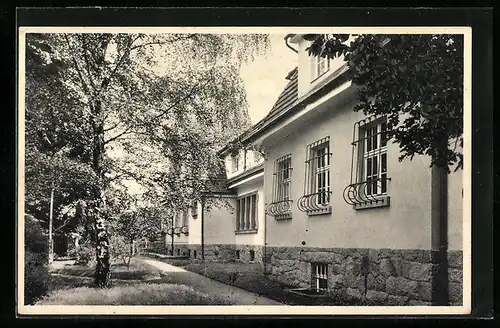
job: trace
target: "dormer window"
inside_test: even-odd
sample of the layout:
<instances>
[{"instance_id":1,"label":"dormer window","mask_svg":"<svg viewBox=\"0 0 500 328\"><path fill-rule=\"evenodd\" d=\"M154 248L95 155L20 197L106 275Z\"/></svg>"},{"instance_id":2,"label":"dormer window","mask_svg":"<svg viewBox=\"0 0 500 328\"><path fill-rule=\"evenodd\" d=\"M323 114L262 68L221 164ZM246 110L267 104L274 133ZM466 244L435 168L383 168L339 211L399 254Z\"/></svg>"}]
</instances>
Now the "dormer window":
<instances>
[{"instance_id":1,"label":"dormer window","mask_svg":"<svg viewBox=\"0 0 500 328\"><path fill-rule=\"evenodd\" d=\"M315 80L330 70L330 66L331 62L329 58L328 57L314 56L310 56L311 60L311 80L313 81Z\"/></svg>"},{"instance_id":2,"label":"dormer window","mask_svg":"<svg viewBox=\"0 0 500 328\"><path fill-rule=\"evenodd\" d=\"M231 156L232 170L233 173L238 171L239 169L239 154L235 154Z\"/></svg>"}]
</instances>

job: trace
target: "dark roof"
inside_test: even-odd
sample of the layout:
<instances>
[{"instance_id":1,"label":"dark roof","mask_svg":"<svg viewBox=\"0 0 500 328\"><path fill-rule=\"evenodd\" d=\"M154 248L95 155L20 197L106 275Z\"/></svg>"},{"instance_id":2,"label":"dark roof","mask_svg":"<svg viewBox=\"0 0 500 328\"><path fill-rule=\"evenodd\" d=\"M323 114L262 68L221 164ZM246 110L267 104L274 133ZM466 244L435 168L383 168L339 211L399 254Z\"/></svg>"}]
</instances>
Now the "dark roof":
<instances>
[{"instance_id":1,"label":"dark roof","mask_svg":"<svg viewBox=\"0 0 500 328\"><path fill-rule=\"evenodd\" d=\"M231 142L238 140L244 139L246 135L252 132L266 122L271 118L284 111L291 107L298 99L298 69L296 66L292 71L291 70L285 78L289 81L268 114L262 119L254 125L245 131L232 141ZM224 154L229 148L227 143L220 151L219 149L219 154Z\"/></svg>"},{"instance_id":2,"label":"dark roof","mask_svg":"<svg viewBox=\"0 0 500 328\"><path fill-rule=\"evenodd\" d=\"M284 115L288 115L293 111L298 109L318 99L337 87L350 79L346 73L347 63L334 72L331 77L319 84L305 95L298 99L298 71L297 67L288 73L287 78L289 82L281 93L276 102L267 115L252 127L241 134L231 142L238 140L243 143L248 142L256 135L276 123L276 117L280 120ZM219 156L225 153L230 149L228 144L219 151Z\"/></svg>"},{"instance_id":3,"label":"dark roof","mask_svg":"<svg viewBox=\"0 0 500 328\"><path fill-rule=\"evenodd\" d=\"M297 67L288 73L286 79L290 81L288 83L280 95L268 114L264 119L264 121L269 119L289 108L293 104L297 101L298 97L298 71Z\"/></svg>"}]
</instances>

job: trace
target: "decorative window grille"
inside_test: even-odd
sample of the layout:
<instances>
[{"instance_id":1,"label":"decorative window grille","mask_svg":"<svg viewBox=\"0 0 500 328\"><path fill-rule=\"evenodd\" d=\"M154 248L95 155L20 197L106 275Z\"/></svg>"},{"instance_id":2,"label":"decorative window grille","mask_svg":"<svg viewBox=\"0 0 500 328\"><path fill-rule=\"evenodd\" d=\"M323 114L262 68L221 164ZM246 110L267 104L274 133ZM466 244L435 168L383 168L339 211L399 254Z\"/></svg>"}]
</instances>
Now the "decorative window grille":
<instances>
[{"instance_id":1,"label":"decorative window grille","mask_svg":"<svg viewBox=\"0 0 500 328\"><path fill-rule=\"evenodd\" d=\"M322 292L327 290L328 288L328 265L324 263L313 263L312 265L313 281L313 289L314 289L318 292Z\"/></svg>"},{"instance_id":2,"label":"decorative window grille","mask_svg":"<svg viewBox=\"0 0 500 328\"><path fill-rule=\"evenodd\" d=\"M277 219L284 219L291 218L291 207L292 203L291 196L291 176L292 172L291 159L291 153L277 159L275 163L273 178L273 193L272 202L266 206L266 214L274 216Z\"/></svg>"},{"instance_id":3,"label":"decorative window grille","mask_svg":"<svg viewBox=\"0 0 500 328\"><path fill-rule=\"evenodd\" d=\"M239 162L240 158L239 154L234 154L231 158L232 167L232 171L233 173L239 170Z\"/></svg>"},{"instance_id":4,"label":"decorative window grille","mask_svg":"<svg viewBox=\"0 0 500 328\"><path fill-rule=\"evenodd\" d=\"M344 201L358 209L373 207L389 206L388 187L388 182L392 179L388 177L387 156L387 146L388 138L387 123L384 117L371 116L355 123L353 133L351 174L350 183L344 190Z\"/></svg>"},{"instance_id":5,"label":"decorative window grille","mask_svg":"<svg viewBox=\"0 0 500 328\"><path fill-rule=\"evenodd\" d=\"M242 197L237 199L236 214L236 232L256 232L258 228L257 221L257 206L258 198L256 192L254 194Z\"/></svg>"},{"instance_id":6,"label":"decorative window grille","mask_svg":"<svg viewBox=\"0 0 500 328\"><path fill-rule=\"evenodd\" d=\"M330 165L331 157L329 137L326 137L307 146L306 153L306 162L304 188L304 195L298 199L298 209L310 215L327 213L331 213L331 207L329 206L331 193L330 186Z\"/></svg>"}]
</instances>

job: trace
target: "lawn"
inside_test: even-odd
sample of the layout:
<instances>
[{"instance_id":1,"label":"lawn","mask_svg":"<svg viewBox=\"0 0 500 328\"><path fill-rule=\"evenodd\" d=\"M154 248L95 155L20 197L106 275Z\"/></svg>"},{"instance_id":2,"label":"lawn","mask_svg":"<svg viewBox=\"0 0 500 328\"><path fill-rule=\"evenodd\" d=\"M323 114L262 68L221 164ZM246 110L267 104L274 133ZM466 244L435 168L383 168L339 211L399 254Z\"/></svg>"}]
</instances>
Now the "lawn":
<instances>
[{"instance_id":1,"label":"lawn","mask_svg":"<svg viewBox=\"0 0 500 328\"><path fill-rule=\"evenodd\" d=\"M80 287L53 291L43 299L36 303L36 305L232 305L227 301L214 296L201 293L186 285L166 284L134 283L129 285L116 286L105 289L100 289L85 287Z\"/></svg>"},{"instance_id":2,"label":"lawn","mask_svg":"<svg viewBox=\"0 0 500 328\"><path fill-rule=\"evenodd\" d=\"M114 280L143 280L159 278L158 272L149 266L147 267L139 261L132 259L130 266L119 262L111 265L111 278ZM55 268L50 273L61 275L67 275L92 278L95 271L95 266L86 266L70 264Z\"/></svg>"},{"instance_id":3,"label":"lawn","mask_svg":"<svg viewBox=\"0 0 500 328\"><path fill-rule=\"evenodd\" d=\"M162 261L202 275L229 285L235 286L248 291L252 292L288 305L314 305L337 306L376 305L371 303L353 299L347 295L316 297L310 297L287 291L295 287L285 285L281 283L268 279L268 276L264 274L262 265L258 263L242 263L230 261L219 262L209 261L202 262L198 260L180 259L160 259Z\"/></svg>"},{"instance_id":4,"label":"lawn","mask_svg":"<svg viewBox=\"0 0 500 328\"><path fill-rule=\"evenodd\" d=\"M232 305L229 301L197 291L190 287L185 285L170 283L164 283L157 269L133 258L129 267L121 263L114 263L111 268L111 287L104 289L97 289L92 287L93 281L94 268L90 266L81 266L60 262L52 268L48 294L36 303L36 305Z\"/></svg>"},{"instance_id":5,"label":"lawn","mask_svg":"<svg viewBox=\"0 0 500 328\"><path fill-rule=\"evenodd\" d=\"M207 261L203 262L195 260L183 259L160 259L164 262L207 277L229 285L235 286L243 289L286 304L293 305L317 305L319 300L313 299L305 298L287 291L290 287L275 281L269 280L263 272L262 264L256 263L220 262Z\"/></svg>"}]
</instances>

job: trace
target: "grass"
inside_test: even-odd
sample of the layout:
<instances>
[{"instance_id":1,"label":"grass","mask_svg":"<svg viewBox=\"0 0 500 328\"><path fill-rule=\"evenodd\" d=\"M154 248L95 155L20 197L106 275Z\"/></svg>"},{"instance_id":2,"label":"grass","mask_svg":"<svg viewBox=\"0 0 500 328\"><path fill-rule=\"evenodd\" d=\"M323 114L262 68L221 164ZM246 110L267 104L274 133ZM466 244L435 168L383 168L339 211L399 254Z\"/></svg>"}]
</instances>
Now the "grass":
<instances>
[{"instance_id":1,"label":"grass","mask_svg":"<svg viewBox=\"0 0 500 328\"><path fill-rule=\"evenodd\" d=\"M289 305L324 305L345 306L368 305L376 305L371 302L353 299L345 295L318 297L310 297L291 292L286 289L295 288L276 281L271 280L264 274L262 265L257 263L221 262L208 261L204 262L199 261L175 259L162 259L161 261L183 268L189 271L194 272L229 285L235 286L277 301Z\"/></svg>"},{"instance_id":2,"label":"grass","mask_svg":"<svg viewBox=\"0 0 500 328\"><path fill-rule=\"evenodd\" d=\"M35 304L38 305L233 305L228 300L196 291L191 287L184 285L172 283L164 283L157 269L133 258L129 267L121 263L114 263L111 268L112 272L111 287L104 289L93 288L93 281L94 268L90 266L68 265L59 265L51 270L52 275L49 285L49 293Z\"/></svg>"},{"instance_id":3,"label":"grass","mask_svg":"<svg viewBox=\"0 0 500 328\"><path fill-rule=\"evenodd\" d=\"M264 274L261 264L257 263L242 263L230 261L218 262L207 261L203 262L195 260L169 259L162 259L163 262L176 266L181 267L186 270L197 273L217 281L240 288L289 305L302 305L317 304L318 300L311 300L289 292L286 289L291 287L271 280Z\"/></svg>"},{"instance_id":4,"label":"grass","mask_svg":"<svg viewBox=\"0 0 500 328\"><path fill-rule=\"evenodd\" d=\"M54 291L35 304L37 305L232 305L228 301L217 297L199 292L190 287L185 285L169 284L134 283L105 289L98 289L86 287L81 287Z\"/></svg>"}]
</instances>

